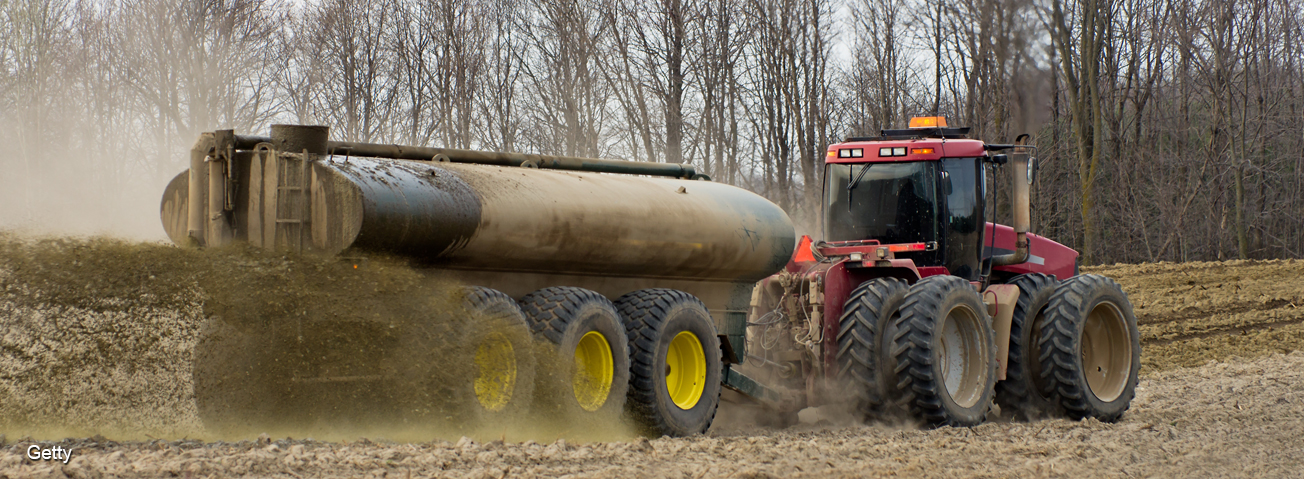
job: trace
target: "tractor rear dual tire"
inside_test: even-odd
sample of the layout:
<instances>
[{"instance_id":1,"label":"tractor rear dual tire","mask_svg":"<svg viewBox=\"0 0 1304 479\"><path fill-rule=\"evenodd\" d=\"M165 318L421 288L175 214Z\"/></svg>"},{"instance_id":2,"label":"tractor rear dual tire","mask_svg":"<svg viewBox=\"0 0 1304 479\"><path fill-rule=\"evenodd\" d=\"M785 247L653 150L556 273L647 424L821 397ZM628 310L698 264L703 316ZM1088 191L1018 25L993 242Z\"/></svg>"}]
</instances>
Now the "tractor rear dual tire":
<instances>
[{"instance_id":1,"label":"tractor rear dual tire","mask_svg":"<svg viewBox=\"0 0 1304 479\"><path fill-rule=\"evenodd\" d=\"M630 356L627 336L618 311L610 301L599 293L580 287L547 287L526 295L519 302L536 336L541 336L555 347L557 363L542 379L549 400L556 399L563 417L577 417L592 414L619 416L624 409L630 374Z\"/></svg>"},{"instance_id":2,"label":"tractor rear dual tire","mask_svg":"<svg viewBox=\"0 0 1304 479\"><path fill-rule=\"evenodd\" d=\"M629 341L630 363L630 381L627 395L626 412L643 434L654 437L666 436L681 437L704 433L712 423L718 407L722 386L722 351L714 324L704 304L697 298L685 292L668 289L644 289L625 294L614 302L622 317Z\"/></svg>"},{"instance_id":3,"label":"tractor rear dual tire","mask_svg":"<svg viewBox=\"0 0 1304 479\"><path fill-rule=\"evenodd\" d=\"M1140 347L1137 323L1130 301L1117 283L1104 276L1088 274L1073 277L1061 283L1050 299L1038 346L1041 351L1041 372L1044 395L1057 397L1059 404L1068 416L1075 419L1095 418L1104 422L1118 421L1129 407L1135 393L1140 365Z\"/></svg>"},{"instance_id":4,"label":"tractor rear dual tire","mask_svg":"<svg viewBox=\"0 0 1304 479\"><path fill-rule=\"evenodd\" d=\"M932 276L921 280L910 287L901 311L901 319L894 337L893 356L896 362L897 386L901 391L912 415L929 427L947 426L968 427L979 425L985 420L992 403L996 370L994 330L981 298L969 282L954 276Z\"/></svg>"},{"instance_id":5,"label":"tractor rear dual tire","mask_svg":"<svg viewBox=\"0 0 1304 479\"><path fill-rule=\"evenodd\" d=\"M864 420L880 419L890 412L888 407L899 395L896 386L895 363L891 355L893 342L892 336L909 288L907 281L895 278L877 278L863 283L854 289L844 304L843 313L839 320L836 381L845 394L850 412Z\"/></svg>"},{"instance_id":6,"label":"tractor rear dual tire","mask_svg":"<svg viewBox=\"0 0 1304 479\"><path fill-rule=\"evenodd\" d=\"M1006 379L998 382L995 387L995 401L1001 408L1003 415L1021 420L1030 421L1048 417L1064 416L1057 397L1045 395L1041 372L1041 351L1038 346L1041 332L1046 321L1047 306L1059 283L1053 276L1037 273L1031 273L1014 277L1007 283L1018 286L1020 293L1014 308L1010 331Z\"/></svg>"}]
</instances>

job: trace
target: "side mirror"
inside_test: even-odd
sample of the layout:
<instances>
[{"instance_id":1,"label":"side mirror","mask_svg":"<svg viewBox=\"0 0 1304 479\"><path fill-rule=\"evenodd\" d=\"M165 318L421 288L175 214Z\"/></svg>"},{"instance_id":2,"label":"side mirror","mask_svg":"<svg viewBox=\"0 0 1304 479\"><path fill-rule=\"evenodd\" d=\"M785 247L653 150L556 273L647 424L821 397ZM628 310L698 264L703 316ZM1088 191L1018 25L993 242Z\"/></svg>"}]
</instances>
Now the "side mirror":
<instances>
[{"instance_id":1,"label":"side mirror","mask_svg":"<svg viewBox=\"0 0 1304 479\"><path fill-rule=\"evenodd\" d=\"M1035 157L1031 157L1028 164L1027 171L1027 181L1029 185L1033 184L1037 178L1039 167L1038 159Z\"/></svg>"}]
</instances>

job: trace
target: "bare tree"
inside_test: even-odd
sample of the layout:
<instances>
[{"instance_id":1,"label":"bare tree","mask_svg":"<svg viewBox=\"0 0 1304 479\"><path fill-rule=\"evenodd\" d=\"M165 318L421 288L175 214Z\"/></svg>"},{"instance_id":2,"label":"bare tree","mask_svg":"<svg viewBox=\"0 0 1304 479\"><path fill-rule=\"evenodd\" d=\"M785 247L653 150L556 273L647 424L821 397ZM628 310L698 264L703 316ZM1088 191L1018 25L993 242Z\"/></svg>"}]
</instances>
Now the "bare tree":
<instances>
[{"instance_id":1,"label":"bare tree","mask_svg":"<svg viewBox=\"0 0 1304 479\"><path fill-rule=\"evenodd\" d=\"M399 89L395 87L394 58L388 39L392 33L395 14L394 4L386 1L329 0L310 8L309 17L316 27L298 38L308 43L301 48L309 57L303 63L319 65L323 72L321 87L314 90L318 120L327 123L338 138L353 141L375 141L392 138L398 102Z\"/></svg>"},{"instance_id":2,"label":"bare tree","mask_svg":"<svg viewBox=\"0 0 1304 479\"><path fill-rule=\"evenodd\" d=\"M904 25L908 4L903 0L876 1L860 0L854 4L851 16L855 39L851 71L846 74L850 114L848 129L855 135L872 135L885 128L898 127L910 110L921 111L920 105L912 98L912 87L910 83L911 63L907 53L907 33Z\"/></svg>"},{"instance_id":3,"label":"bare tree","mask_svg":"<svg viewBox=\"0 0 1304 479\"><path fill-rule=\"evenodd\" d=\"M606 33L601 22L596 17L599 6L583 0L546 0L537 5L538 10L532 21L525 24L522 31L529 39L532 49L530 60L524 63L524 74L528 79L528 88L536 102L530 110L533 134L528 139L538 152L591 157L602 155L602 131L607 115L609 94L597 65L601 40Z\"/></svg>"},{"instance_id":4,"label":"bare tree","mask_svg":"<svg viewBox=\"0 0 1304 479\"><path fill-rule=\"evenodd\" d=\"M521 36L517 32L518 26L526 22L522 13L522 6L514 0L494 0L487 7L486 18L492 29L486 29L487 35L485 80L481 84L482 90L479 95L479 109L485 116L484 122L486 126L479 140L484 146L504 151L516 151L517 140L522 128L518 104L521 92L519 83L522 78L526 47Z\"/></svg>"},{"instance_id":5,"label":"bare tree","mask_svg":"<svg viewBox=\"0 0 1304 479\"><path fill-rule=\"evenodd\" d=\"M1084 264L1093 264L1095 259L1094 196L1095 181L1100 170L1104 136L1102 121L1103 95L1101 89L1102 57L1113 32L1114 0L1079 0L1067 12L1061 0L1054 0L1051 27L1053 39L1059 51L1059 68L1065 82L1065 91L1069 99L1076 143L1083 235L1082 245ZM1070 23L1073 17L1078 21Z\"/></svg>"},{"instance_id":6,"label":"bare tree","mask_svg":"<svg viewBox=\"0 0 1304 479\"><path fill-rule=\"evenodd\" d=\"M0 134L8 146L0 164L5 170L19 172L23 178L36 178L46 148L57 143L59 133L53 128L64 119L58 116L61 101L56 94L62 87L62 52L69 42L70 3L60 0L17 1L0 4L0 61L0 80L5 88L0 97L0 105L5 105L0 121L7 123ZM19 211L33 211L34 194L47 186L29 181L11 183L13 200L19 202Z\"/></svg>"},{"instance_id":7,"label":"bare tree","mask_svg":"<svg viewBox=\"0 0 1304 479\"><path fill-rule=\"evenodd\" d=\"M741 65L747 33L736 19L739 14L739 6L734 2L726 0L704 0L700 8L699 20L695 25L701 48L700 53L689 60L693 68L700 76L700 92L702 104L697 123L695 145L703 150L704 171L727 183L737 184L740 166L738 159L740 145L739 132L739 111L742 107Z\"/></svg>"}]
</instances>

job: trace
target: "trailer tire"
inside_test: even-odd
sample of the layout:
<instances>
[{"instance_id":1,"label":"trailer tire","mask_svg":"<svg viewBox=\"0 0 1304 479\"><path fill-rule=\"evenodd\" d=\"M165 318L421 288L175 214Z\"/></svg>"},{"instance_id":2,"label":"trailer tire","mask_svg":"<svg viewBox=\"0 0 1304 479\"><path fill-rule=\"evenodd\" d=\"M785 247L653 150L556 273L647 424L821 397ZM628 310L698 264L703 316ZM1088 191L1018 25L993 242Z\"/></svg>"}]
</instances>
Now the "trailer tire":
<instances>
[{"instance_id":1,"label":"trailer tire","mask_svg":"<svg viewBox=\"0 0 1304 479\"><path fill-rule=\"evenodd\" d=\"M526 413L533 399L535 368L534 348L530 327L518 304L503 292L483 287L467 287L463 304L463 312L471 321L465 343L473 349L476 373L473 383L473 390L481 416L499 416L506 417Z\"/></svg>"},{"instance_id":2,"label":"trailer tire","mask_svg":"<svg viewBox=\"0 0 1304 479\"><path fill-rule=\"evenodd\" d=\"M618 312L613 304L599 293L576 287L549 287L528 294L519 301L535 335L543 337L553 344L559 354L559 367L542 374L543 386L556 397L565 414L593 413L619 415L623 410L628 387L630 370L628 340Z\"/></svg>"},{"instance_id":3,"label":"trailer tire","mask_svg":"<svg viewBox=\"0 0 1304 479\"><path fill-rule=\"evenodd\" d=\"M1006 379L998 382L995 387L995 400L1005 415L1021 420L1030 421L1046 417L1063 416L1056 397L1043 394L1040 357L1042 352L1037 345L1045 320L1045 315L1049 301L1059 283L1053 276L1037 273L1029 273L1012 278L1008 283L1018 286L1020 293L1014 308L1010 331Z\"/></svg>"},{"instance_id":4,"label":"trailer tire","mask_svg":"<svg viewBox=\"0 0 1304 479\"><path fill-rule=\"evenodd\" d=\"M722 387L723 359L721 347L714 324L705 305L697 298L685 292L668 289L644 289L625 294L614 302L621 315L629 340L630 362L630 380L625 411L646 436L683 437L703 433L710 427L717 411Z\"/></svg>"},{"instance_id":5,"label":"trailer tire","mask_svg":"<svg viewBox=\"0 0 1304 479\"><path fill-rule=\"evenodd\" d=\"M947 426L965 427L976 426L984 421L992 403L996 370L994 331L980 297L968 281L954 276L932 276L921 280L912 286L906 296L898 329L894 335L893 357L896 361L897 384L912 415L930 427Z\"/></svg>"},{"instance_id":6,"label":"trailer tire","mask_svg":"<svg viewBox=\"0 0 1304 479\"><path fill-rule=\"evenodd\" d=\"M449 317L426 318L406 325L404 334L399 338L398 354L393 360L398 363L396 392L402 417L407 421L428 422L458 417L457 423L448 426L472 429L491 421L504 422L527 413L533 399L535 368L533 337L525 317L516 302L502 292L485 287L471 286L458 289L448 299L454 303Z\"/></svg>"},{"instance_id":7,"label":"trailer tire","mask_svg":"<svg viewBox=\"0 0 1304 479\"><path fill-rule=\"evenodd\" d=\"M839 387L844 389L851 413L868 420L886 415L885 407L897 397L895 367L892 355L892 334L910 285L906 281L896 278L877 278L863 283L854 289L844 304L843 314L839 320L836 379Z\"/></svg>"},{"instance_id":8,"label":"trailer tire","mask_svg":"<svg viewBox=\"0 0 1304 479\"><path fill-rule=\"evenodd\" d=\"M1054 393L1069 417L1076 419L1095 418L1103 422L1117 421L1130 406L1138 380L1141 351L1137 323L1130 301L1117 283L1101 275L1087 274L1073 277L1060 284L1050 301L1039 344L1042 351L1041 373L1046 395Z\"/></svg>"}]
</instances>

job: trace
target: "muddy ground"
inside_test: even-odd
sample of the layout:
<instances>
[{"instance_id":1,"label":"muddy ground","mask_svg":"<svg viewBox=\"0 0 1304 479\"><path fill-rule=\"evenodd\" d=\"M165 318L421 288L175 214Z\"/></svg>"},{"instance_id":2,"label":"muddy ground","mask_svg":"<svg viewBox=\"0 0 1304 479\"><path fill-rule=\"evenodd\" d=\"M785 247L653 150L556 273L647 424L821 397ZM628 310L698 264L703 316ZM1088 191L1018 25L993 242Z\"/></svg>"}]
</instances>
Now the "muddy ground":
<instances>
[{"instance_id":1,"label":"muddy ground","mask_svg":"<svg viewBox=\"0 0 1304 479\"><path fill-rule=\"evenodd\" d=\"M409 300L445 286L390 262L291 261L254 252L194 252L168 246L103 240L23 239L0 235L0 477L229 477L247 475L282 477L492 477L517 476L752 477L897 475L1024 476L1295 476L1304 454L1304 336L1304 261L1121 265L1088 269L1118 279L1135 304L1143 341L1142 380L1130 411L1119 424L1051 420L1028 423L993 422L976 428L923 431L906 425L858 425L807 410L799 426L780 431L754 426L748 409L725 405L715 427L705 437L643 440L618 425L541 421L467 430L441 428L274 430L264 437L217 437L197 419L190 376L190 356L200 322L216 313L232 315L310 314L328 289L330 308L403 314L432 306ZM23 456L30 444L73 449L69 464L28 460Z\"/></svg>"}]
</instances>

